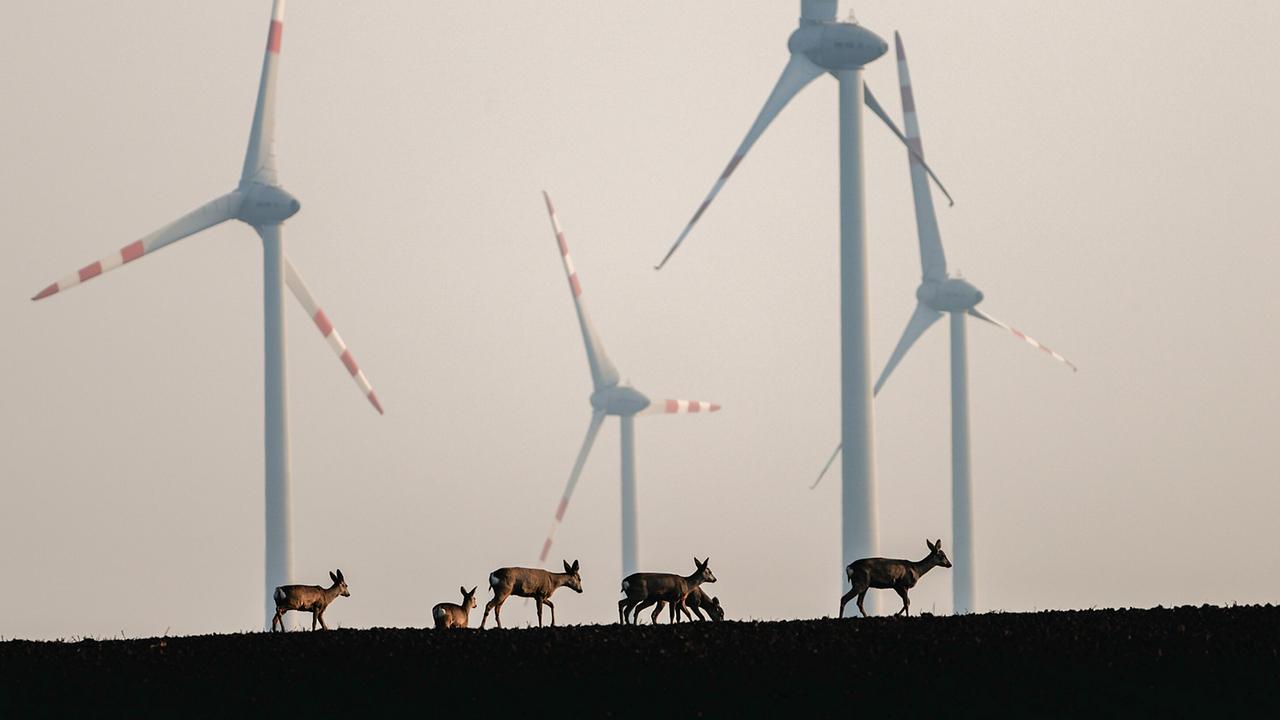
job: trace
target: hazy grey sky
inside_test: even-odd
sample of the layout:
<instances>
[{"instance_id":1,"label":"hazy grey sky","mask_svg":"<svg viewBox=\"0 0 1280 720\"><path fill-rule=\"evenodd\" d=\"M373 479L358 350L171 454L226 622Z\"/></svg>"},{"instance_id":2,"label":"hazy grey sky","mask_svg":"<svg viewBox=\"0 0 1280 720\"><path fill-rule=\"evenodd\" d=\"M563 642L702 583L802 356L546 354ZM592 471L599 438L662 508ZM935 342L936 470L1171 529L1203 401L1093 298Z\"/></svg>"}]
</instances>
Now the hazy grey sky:
<instances>
[{"instance_id":1,"label":"hazy grey sky","mask_svg":"<svg viewBox=\"0 0 1280 720\"><path fill-rule=\"evenodd\" d=\"M589 419L587 364L539 190L555 198L597 328L620 371L646 394L720 401L722 413L638 420L642 566L683 571L708 554L731 617L809 617L835 613L838 597L838 481L807 489L839 436L836 91L829 77L814 83L780 116L665 271L651 270L723 168L782 69L799 2L308 2L294 0L287 13L277 118L281 180L304 204L285 229L288 252L354 351L388 410L372 412L298 306L288 302L296 580L316 583L341 566L353 591L328 613L341 626L428 625L429 608L501 565L533 563ZM1277 2L857 2L859 20L887 38L900 29L908 51L927 154L958 202L938 212L950 265L985 291L984 309L1058 349L1081 366L1078 375L986 325L969 332L979 600L989 610L1276 601L1280 591L1273 542L1280 483L1275 279L1280 262ZM258 628L262 609L261 250L251 228L231 222L37 305L27 299L43 286L235 186L244 155L270 2L154 2L5 3L0 10L0 197L11 260L0 267L0 323L10 338L0 410L0 571L5 587L0 636L21 637L211 632ZM951 537L947 333L939 325L905 359L876 404L882 553L922 558L925 537ZM907 165L898 141L869 117L866 131L873 359L881 367L911 313L919 271ZM557 604L562 622L615 619L619 556L617 420L603 430L557 541L556 557L580 558L586 592ZM912 593L917 610L950 609L950 579L939 569ZM896 117L901 115L892 61L870 65L866 79ZM532 620L533 608L513 607L508 622Z\"/></svg>"}]
</instances>

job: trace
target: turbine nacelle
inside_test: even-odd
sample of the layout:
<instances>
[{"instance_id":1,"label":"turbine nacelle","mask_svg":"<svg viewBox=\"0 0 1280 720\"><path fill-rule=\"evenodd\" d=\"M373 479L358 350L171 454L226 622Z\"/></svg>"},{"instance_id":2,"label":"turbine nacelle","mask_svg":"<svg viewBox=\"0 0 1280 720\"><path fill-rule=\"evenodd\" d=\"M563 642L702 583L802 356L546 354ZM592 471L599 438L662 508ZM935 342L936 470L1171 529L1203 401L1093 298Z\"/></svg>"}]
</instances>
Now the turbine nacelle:
<instances>
[{"instance_id":1,"label":"turbine nacelle","mask_svg":"<svg viewBox=\"0 0 1280 720\"><path fill-rule=\"evenodd\" d=\"M279 186L254 183L245 188L242 202L237 217L241 220L253 226L274 225L279 224L296 214L301 208L300 202L292 195Z\"/></svg>"},{"instance_id":2,"label":"turbine nacelle","mask_svg":"<svg viewBox=\"0 0 1280 720\"><path fill-rule=\"evenodd\" d=\"M609 415L624 416L632 416L648 408L651 403L649 398L634 388L618 385L600 389L593 393L590 399L591 405L595 410Z\"/></svg>"},{"instance_id":3,"label":"turbine nacelle","mask_svg":"<svg viewBox=\"0 0 1280 720\"><path fill-rule=\"evenodd\" d=\"M962 278L948 278L941 281L926 281L919 286L916 293L918 299L923 305L940 312L950 312L965 311L978 305L984 298L983 293L975 286Z\"/></svg>"},{"instance_id":4,"label":"turbine nacelle","mask_svg":"<svg viewBox=\"0 0 1280 720\"><path fill-rule=\"evenodd\" d=\"M823 22L804 25L795 31L788 40L789 50L794 54L802 54L819 67L829 71L858 69L885 54L889 48L887 42L875 33L857 24L837 22Z\"/></svg>"}]
</instances>

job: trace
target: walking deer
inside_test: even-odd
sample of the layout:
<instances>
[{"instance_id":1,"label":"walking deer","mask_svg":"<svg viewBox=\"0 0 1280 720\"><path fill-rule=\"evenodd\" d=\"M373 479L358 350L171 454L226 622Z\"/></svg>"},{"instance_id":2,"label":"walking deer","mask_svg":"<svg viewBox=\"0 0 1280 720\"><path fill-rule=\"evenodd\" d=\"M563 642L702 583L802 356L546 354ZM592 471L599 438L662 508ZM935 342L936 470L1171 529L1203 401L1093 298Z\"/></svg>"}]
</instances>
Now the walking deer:
<instances>
[{"instance_id":1,"label":"walking deer","mask_svg":"<svg viewBox=\"0 0 1280 720\"><path fill-rule=\"evenodd\" d=\"M544 605L551 609L551 625L555 626L555 607L549 598L559 587L566 586L579 593L583 593L579 571L579 563L576 559L572 565L563 560L564 573L554 573L548 570L513 567L500 568L489 575L489 583L494 596L487 604L480 627L483 629L490 611L493 610L497 626L501 629L500 608L510 595L532 598L536 601L539 627L542 627L542 609Z\"/></svg>"},{"instance_id":2,"label":"walking deer","mask_svg":"<svg viewBox=\"0 0 1280 720\"><path fill-rule=\"evenodd\" d=\"M686 605L686 597L703 583L713 583L717 581L709 566L709 558L701 562L694 557L696 569L690 576L683 576L667 573L635 573L622 580L621 591L628 596L618 603L621 623L628 624L628 615L635 611L629 622L634 625L638 614L637 606L648 601L664 601L670 604L670 622L676 622L678 617L677 612L683 612Z\"/></svg>"},{"instance_id":3,"label":"walking deer","mask_svg":"<svg viewBox=\"0 0 1280 720\"><path fill-rule=\"evenodd\" d=\"M312 628L314 632L317 621L325 631L329 629L323 618L323 614L330 603L338 596L350 597L350 594L341 569L329 573L334 584L328 588L312 585L289 585L277 587L273 595L276 606L276 610L272 622L273 633L278 626L280 631L284 631L283 614L289 610L312 612Z\"/></svg>"},{"instance_id":4,"label":"walking deer","mask_svg":"<svg viewBox=\"0 0 1280 720\"><path fill-rule=\"evenodd\" d=\"M470 610L478 606L474 597L478 588L474 586L471 591L467 591L464 586L460 586L460 591L462 595L462 604L446 603L439 603L432 608L432 614L436 629L457 628L467 628Z\"/></svg>"},{"instance_id":5,"label":"walking deer","mask_svg":"<svg viewBox=\"0 0 1280 720\"><path fill-rule=\"evenodd\" d=\"M858 609L864 617L868 615L862 606L867 589L894 589L903 600L903 607L894 615L909 614L908 590L915 586L920 577L936 566L949 568L953 565L943 551L941 538L935 543L925 540L930 554L921 561L879 558L868 558L855 561L847 567L846 572L852 589L842 597L838 617L842 617L847 603L856 596Z\"/></svg>"},{"instance_id":6,"label":"walking deer","mask_svg":"<svg viewBox=\"0 0 1280 720\"><path fill-rule=\"evenodd\" d=\"M709 596L701 587L697 587L686 596L685 600L686 606L683 610L683 616L691 622L695 613L699 620L704 621L708 619L701 611L705 609L713 622L723 621L724 613L718 598ZM656 624L659 616L668 603L663 600L649 600L641 603L635 608L634 613L638 618L641 611L651 605L656 604L651 617L651 622ZM693 610L693 615L688 611Z\"/></svg>"}]
</instances>

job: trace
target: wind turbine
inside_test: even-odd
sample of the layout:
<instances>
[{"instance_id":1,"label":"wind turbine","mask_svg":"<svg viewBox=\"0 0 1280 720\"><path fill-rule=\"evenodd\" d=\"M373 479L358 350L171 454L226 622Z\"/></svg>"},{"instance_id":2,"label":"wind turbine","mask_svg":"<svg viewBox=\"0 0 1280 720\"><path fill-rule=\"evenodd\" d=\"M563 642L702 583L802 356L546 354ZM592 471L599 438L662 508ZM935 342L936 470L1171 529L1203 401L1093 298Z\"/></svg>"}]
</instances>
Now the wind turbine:
<instances>
[{"instance_id":1,"label":"wind turbine","mask_svg":"<svg viewBox=\"0 0 1280 720\"><path fill-rule=\"evenodd\" d=\"M619 373L607 355L585 309L580 282L570 256L565 237L549 195L544 191L544 197L579 321L593 384L593 392L590 398L592 413L585 440L576 459L541 552L540 561L545 562L560 524L596 437L607 415L619 416L621 428L621 517L622 577L638 571L638 535L636 501L635 439L634 420L637 415L715 412L720 411L720 405L709 402L669 399L655 403L639 391L621 382Z\"/></svg>"},{"instance_id":2,"label":"wind turbine","mask_svg":"<svg viewBox=\"0 0 1280 720\"><path fill-rule=\"evenodd\" d=\"M373 390L342 339L284 253L282 223L298 212L301 203L279 185L274 148L276 80L282 37L285 0L274 0L259 89L242 174L237 188L111 254L47 286L31 299L39 301L227 220L237 219L253 227L262 239L264 255L265 451L265 603L267 623L274 612L272 589L292 581L290 505L290 466L285 365L283 287L288 285L370 403L381 414L383 410Z\"/></svg>"},{"instance_id":3,"label":"wind turbine","mask_svg":"<svg viewBox=\"0 0 1280 720\"><path fill-rule=\"evenodd\" d=\"M831 73L839 82L841 346L842 439L854 460L843 465L841 583L844 566L856 559L877 555L878 537L877 529L866 261L861 107L865 103L905 145L907 141L862 81L863 66L887 53L887 42L855 22L836 22L837 0L802 0L799 27L787 40L791 58L749 132L707 196L658 266L659 270L669 260L757 140L792 97L823 73ZM921 165L938 182L921 157Z\"/></svg>"},{"instance_id":4,"label":"wind turbine","mask_svg":"<svg viewBox=\"0 0 1280 720\"><path fill-rule=\"evenodd\" d=\"M967 613L976 610L970 444L968 400L966 314L1005 330L1075 370L1076 366L1059 354L1018 330L1007 325L975 307L984 300L983 292L964 279L949 275L929 187L921 161L923 149L907 62L900 36L894 33L906 133L912 152L908 154L922 267L922 281L916 292L918 304L902 336L877 380L873 392L877 394L910 348L922 334L946 313L950 315L951 343L952 493L953 551L953 613ZM839 445L819 477L819 482L841 449Z\"/></svg>"}]
</instances>

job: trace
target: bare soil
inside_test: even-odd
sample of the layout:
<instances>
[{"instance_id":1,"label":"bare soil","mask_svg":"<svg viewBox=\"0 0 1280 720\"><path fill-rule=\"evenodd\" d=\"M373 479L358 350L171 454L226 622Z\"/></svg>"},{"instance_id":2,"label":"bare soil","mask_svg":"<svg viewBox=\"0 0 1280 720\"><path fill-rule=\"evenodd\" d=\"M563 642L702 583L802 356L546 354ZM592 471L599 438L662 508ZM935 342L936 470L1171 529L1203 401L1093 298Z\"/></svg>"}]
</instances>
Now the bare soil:
<instances>
[{"instance_id":1,"label":"bare soil","mask_svg":"<svg viewBox=\"0 0 1280 720\"><path fill-rule=\"evenodd\" d=\"M1280 716L1280 607L1269 606L1077 611L774 622L686 623L672 627L600 625L498 630L374 629L70 642L0 642L0 717L140 714L212 716L285 710L377 714L446 710L470 713L467 717L698 716L862 715L883 709L914 716L1206 716Z\"/></svg>"}]
</instances>

